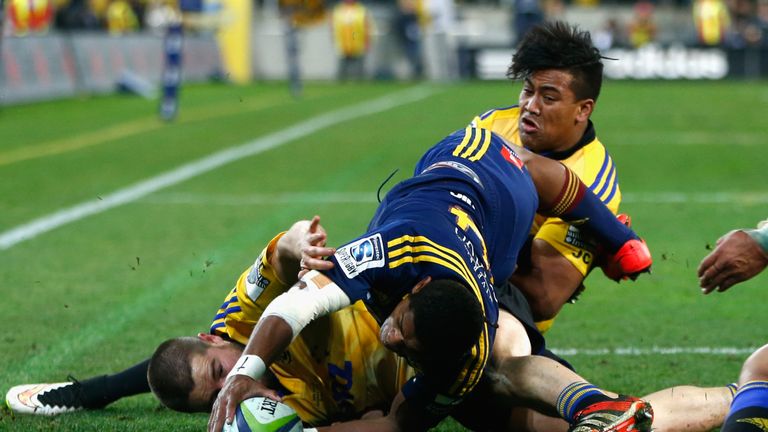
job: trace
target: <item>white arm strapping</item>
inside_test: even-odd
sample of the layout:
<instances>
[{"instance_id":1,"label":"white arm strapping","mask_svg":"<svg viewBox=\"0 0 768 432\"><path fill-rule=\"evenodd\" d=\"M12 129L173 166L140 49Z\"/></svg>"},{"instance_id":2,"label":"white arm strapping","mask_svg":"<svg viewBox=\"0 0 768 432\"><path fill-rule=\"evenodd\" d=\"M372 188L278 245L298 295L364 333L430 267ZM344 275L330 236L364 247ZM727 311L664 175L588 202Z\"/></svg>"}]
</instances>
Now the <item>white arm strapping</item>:
<instances>
[{"instance_id":1,"label":"white arm strapping","mask_svg":"<svg viewBox=\"0 0 768 432\"><path fill-rule=\"evenodd\" d=\"M320 273L313 270L304 275L296 285L286 292L275 298L267 307L261 316L260 321L269 316L277 316L283 319L292 329L293 335L292 340L296 338L301 331L308 323L316 318L339 310L351 304L350 299L339 286L330 281L321 288L312 280L316 277L325 277ZM307 286L303 288L298 288L303 282Z\"/></svg>"}]
</instances>

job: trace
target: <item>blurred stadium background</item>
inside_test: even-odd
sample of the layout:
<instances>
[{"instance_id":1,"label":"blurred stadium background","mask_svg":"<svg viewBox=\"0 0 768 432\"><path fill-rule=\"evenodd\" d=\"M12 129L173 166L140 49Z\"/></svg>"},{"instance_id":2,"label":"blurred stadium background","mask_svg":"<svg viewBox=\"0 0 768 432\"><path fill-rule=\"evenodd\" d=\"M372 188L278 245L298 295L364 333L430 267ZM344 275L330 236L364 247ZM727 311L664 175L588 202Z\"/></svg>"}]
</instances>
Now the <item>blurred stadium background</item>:
<instances>
[{"instance_id":1,"label":"blurred stadium background","mask_svg":"<svg viewBox=\"0 0 768 432\"><path fill-rule=\"evenodd\" d=\"M6 330L0 338L0 393L18 383L63 381L70 372L77 378L113 372L145 358L165 338L204 331L225 294L267 240L295 220L321 214L334 244L356 235L368 223L380 182L398 167L393 182L405 178L424 149L489 108L515 104L520 86L502 80L520 30L541 19L563 19L588 29L607 56L607 80L593 119L600 137L617 163L626 210L655 253L654 273L635 283L613 284L598 274L587 279L588 289L576 305L566 307L548 337L549 345L567 356L584 376L607 388L636 395L676 384L721 385L734 381L745 357L768 339L764 324L765 278L758 278L723 295L700 296L694 270L719 235L737 227L750 227L767 216L768 191L765 180L768 101L768 0L666 0L633 2L613 0L417 1L364 1L369 19L367 48L348 47L347 82L339 83L340 64L331 21L336 3L311 0L289 2L233 0L4 0L0 50L0 310ZM17 416L0 409L0 430L203 430L207 418L170 413L148 395L122 401L105 410L47 419ZM437 430L462 430L448 419Z\"/></svg>"}]
</instances>

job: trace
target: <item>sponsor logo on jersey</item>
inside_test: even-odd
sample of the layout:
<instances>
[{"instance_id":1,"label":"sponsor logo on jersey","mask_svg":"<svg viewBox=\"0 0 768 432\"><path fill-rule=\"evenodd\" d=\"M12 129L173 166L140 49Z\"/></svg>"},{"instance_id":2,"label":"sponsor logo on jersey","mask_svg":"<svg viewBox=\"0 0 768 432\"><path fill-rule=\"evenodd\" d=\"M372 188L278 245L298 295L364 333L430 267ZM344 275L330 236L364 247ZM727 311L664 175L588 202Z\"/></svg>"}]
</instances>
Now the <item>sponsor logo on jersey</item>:
<instances>
[{"instance_id":1,"label":"sponsor logo on jersey","mask_svg":"<svg viewBox=\"0 0 768 432\"><path fill-rule=\"evenodd\" d=\"M590 250L594 249L594 245L592 241L584 236L579 229L570 224L566 233L564 241L568 244L580 249L585 249Z\"/></svg>"},{"instance_id":2,"label":"sponsor logo on jersey","mask_svg":"<svg viewBox=\"0 0 768 432\"><path fill-rule=\"evenodd\" d=\"M264 267L262 259L259 257L252 267L246 278L246 290L250 299L255 301L268 286L271 282L268 278L264 276Z\"/></svg>"},{"instance_id":3,"label":"sponsor logo on jersey","mask_svg":"<svg viewBox=\"0 0 768 432\"><path fill-rule=\"evenodd\" d=\"M385 266L385 260L383 250L383 244L380 233L356 241L338 249L335 256L346 276L351 279L355 277L365 270L371 268L377 268Z\"/></svg>"}]
</instances>

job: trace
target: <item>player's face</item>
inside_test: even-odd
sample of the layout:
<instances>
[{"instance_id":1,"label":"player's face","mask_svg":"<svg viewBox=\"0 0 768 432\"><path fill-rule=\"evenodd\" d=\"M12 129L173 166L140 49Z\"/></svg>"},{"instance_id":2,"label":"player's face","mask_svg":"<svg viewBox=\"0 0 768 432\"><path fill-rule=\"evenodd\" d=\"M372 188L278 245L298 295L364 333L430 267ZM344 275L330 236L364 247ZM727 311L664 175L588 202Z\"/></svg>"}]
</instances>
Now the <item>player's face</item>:
<instances>
[{"instance_id":1,"label":"player's face","mask_svg":"<svg viewBox=\"0 0 768 432\"><path fill-rule=\"evenodd\" d=\"M413 366L418 368L418 359L420 351L420 346L415 334L414 315L410 308L410 300L406 298L399 303L390 315L381 326L380 333L380 342L388 349L407 359Z\"/></svg>"},{"instance_id":2,"label":"player's face","mask_svg":"<svg viewBox=\"0 0 768 432\"><path fill-rule=\"evenodd\" d=\"M523 145L533 151L539 153L549 151L563 151L568 149L578 142L582 135L594 103L591 99L577 100L571 88L573 77L569 72L555 69L537 71L526 78L520 95L519 102L521 112L518 125L520 138Z\"/></svg>"},{"instance_id":3,"label":"player's face","mask_svg":"<svg viewBox=\"0 0 768 432\"><path fill-rule=\"evenodd\" d=\"M228 373L232 369L242 353L242 348L238 345L215 336L212 340L203 341L210 346L204 354L194 355L191 360L191 367L194 387L190 395L190 404L199 410L209 412L220 390L223 386Z\"/></svg>"}]
</instances>

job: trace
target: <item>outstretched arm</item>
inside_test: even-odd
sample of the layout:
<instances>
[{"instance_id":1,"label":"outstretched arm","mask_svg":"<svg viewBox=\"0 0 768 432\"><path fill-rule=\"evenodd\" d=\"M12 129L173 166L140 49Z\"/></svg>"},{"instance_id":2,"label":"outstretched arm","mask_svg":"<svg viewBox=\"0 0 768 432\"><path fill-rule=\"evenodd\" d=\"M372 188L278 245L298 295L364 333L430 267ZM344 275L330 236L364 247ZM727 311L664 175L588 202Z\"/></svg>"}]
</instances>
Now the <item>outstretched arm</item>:
<instances>
[{"instance_id":1,"label":"outstretched arm","mask_svg":"<svg viewBox=\"0 0 768 432\"><path fill-rule=\"evenodd\" d=\"M334 283L327 277L316 271L311 271L303 276L289 291L279 296L269 304L255 328L242 355L230 373L214 404L208 426L208 431L220 431L225 422L231 423L234 418L236 406L248 397L265 396L278 400L279 396L273 391L265 388L258 380L270 365L283 353L290 343L311 320L339 310L351 304L349 297Z\"/></svg>"}]
</instances>

